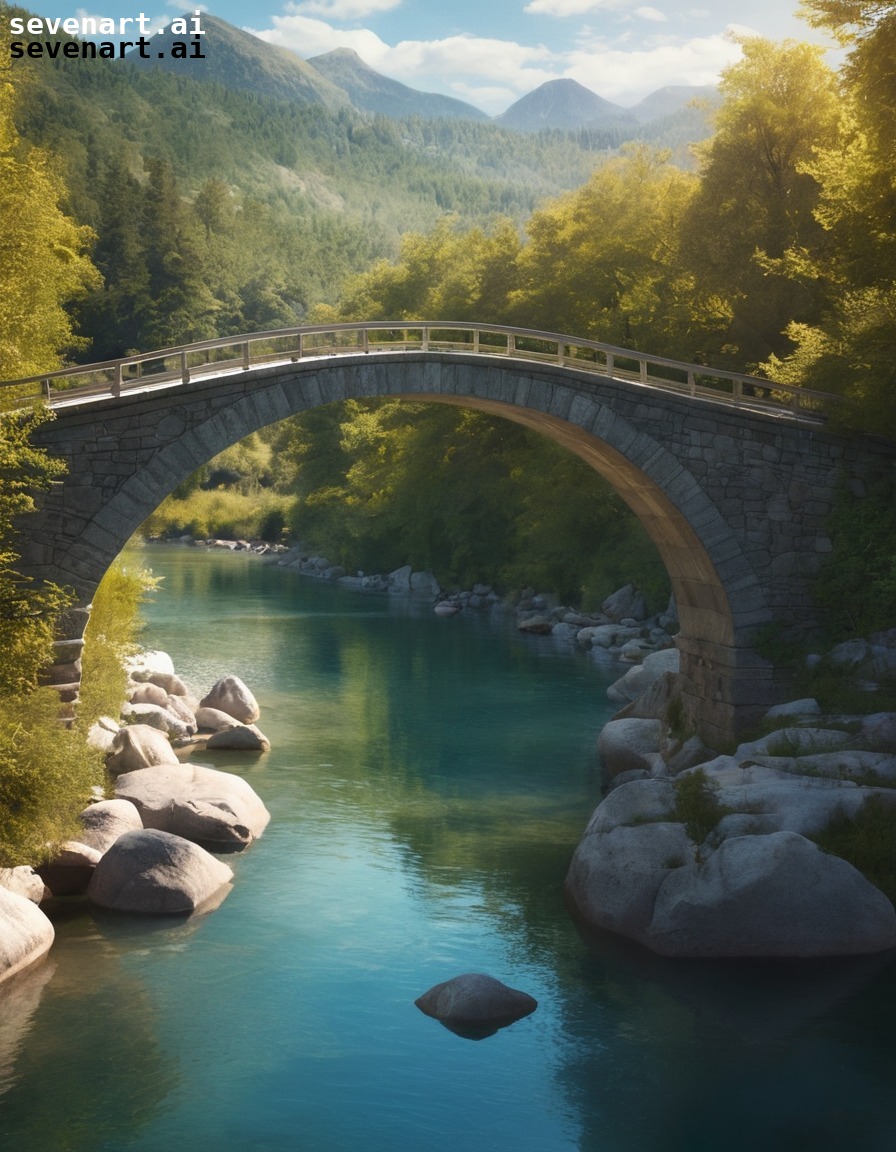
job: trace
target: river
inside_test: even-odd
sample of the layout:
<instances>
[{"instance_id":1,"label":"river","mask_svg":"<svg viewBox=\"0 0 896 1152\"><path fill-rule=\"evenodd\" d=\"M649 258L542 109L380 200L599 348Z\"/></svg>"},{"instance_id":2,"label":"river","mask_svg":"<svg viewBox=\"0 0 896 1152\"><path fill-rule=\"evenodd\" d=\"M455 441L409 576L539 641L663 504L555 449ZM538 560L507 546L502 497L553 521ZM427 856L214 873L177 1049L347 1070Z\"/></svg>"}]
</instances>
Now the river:
<instances>
[{"instance_id":1,"label":"river","mask_svg":"<svg viewBox=\"0 0 896 1152\"><path fill-rule=\"evenodd\" d=\"M6 985L0 995L0 1148L25 1152L317 1152L840 1152L894 1152L896 1144L896 967L891 958L791 964L671 962L609 937L584 943L564 910L561 886L570 854L601 792L594 738L612 711L604 692L616 673L545 638L523 637L480 616L437 618L427 605L344 591L243 556L156 548L143 554L164 583L146 612L145 644L170 652L181 675L203 693L222 673L236 673L255 691L273 751L263 756L219 752L199 760L246 776L273 814L267 832L247 852L226 858L236 871L233 890L217 911L185 921L91 918L77 901L57 916L57 942L48 961ZM462 1039L418 1011L413 1000L433 984L466 971L485 971L537 997L536 1013L482 1041Z\"/></svg>"}]
</instances>

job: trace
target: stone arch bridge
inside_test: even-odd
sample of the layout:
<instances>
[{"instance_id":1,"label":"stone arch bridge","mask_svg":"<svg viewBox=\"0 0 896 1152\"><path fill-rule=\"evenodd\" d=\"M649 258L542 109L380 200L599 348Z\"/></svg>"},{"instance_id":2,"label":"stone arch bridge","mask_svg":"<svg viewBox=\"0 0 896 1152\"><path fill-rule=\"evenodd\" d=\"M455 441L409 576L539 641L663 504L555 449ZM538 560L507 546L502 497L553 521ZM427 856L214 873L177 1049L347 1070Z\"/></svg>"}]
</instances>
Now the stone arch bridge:
<instances>
[{"instance_id":1,"label":"stone arch bridge","mask_svg":"<svg viewBox=\"0 0 896 1152\"><path fill-rule=\"evenodd\" d=\"M757 637L770 628L810 633L817 625L808 586L832 546L824 528L842 477L855 483L892 458L892 445L843 439L825 431L822 395L572 337L489 325L400 322L304 328L212 341L19 381L6 395L41 394L57 415L35 434L40 444L66 460L69 474L44 497L38 515L29 517L21 565L27 575L72 586L86 607L110 562L164 497L209 459L247 434L306 409L347 398L394 397L474 407L532 427L579 455L609 481L638 517L654 541L670 575L679 614L683 701L691 722L710 744L732 738L755 720L774 698L774 668L756 652Z\"/></svg>"}]
</instances>

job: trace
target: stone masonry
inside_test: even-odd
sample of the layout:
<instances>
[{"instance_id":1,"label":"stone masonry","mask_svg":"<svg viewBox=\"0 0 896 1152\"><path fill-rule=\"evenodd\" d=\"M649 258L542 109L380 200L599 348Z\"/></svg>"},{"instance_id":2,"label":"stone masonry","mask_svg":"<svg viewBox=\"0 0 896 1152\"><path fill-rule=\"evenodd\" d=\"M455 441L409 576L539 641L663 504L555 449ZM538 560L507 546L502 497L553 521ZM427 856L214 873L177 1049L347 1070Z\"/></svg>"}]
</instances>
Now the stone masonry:
<instances>
[{"instance_id":1,"label":"stone masonry","mask_svg":"<svg viewBox=\"0 0 896 1152\"><path fill-rule=\"evenodd\" d=\"M739 733L775 699L774 669L754 651L758 629L778 628L799 635L817 628L809 584L832 545L824 529L840 481L859 485L877 469L892 463L893 445L840 438L809 421L675 394L560 367L451 352L389 352L328 357L226 374L215 379L151 388L58 408L57 419L38 430L39 443L67 460L70 473L44 499L40 513L30 518L22 565L29 575L75 587L81 604L87 606L108 565L143 521L178 484L216 454L253 431L306 409L347 398L393 396L470 406L523 423L567 446L606 477L641 520L666 563L679 609L684 703L690 718L705 739L714 744Z\"/></svg>"}]
</instances>

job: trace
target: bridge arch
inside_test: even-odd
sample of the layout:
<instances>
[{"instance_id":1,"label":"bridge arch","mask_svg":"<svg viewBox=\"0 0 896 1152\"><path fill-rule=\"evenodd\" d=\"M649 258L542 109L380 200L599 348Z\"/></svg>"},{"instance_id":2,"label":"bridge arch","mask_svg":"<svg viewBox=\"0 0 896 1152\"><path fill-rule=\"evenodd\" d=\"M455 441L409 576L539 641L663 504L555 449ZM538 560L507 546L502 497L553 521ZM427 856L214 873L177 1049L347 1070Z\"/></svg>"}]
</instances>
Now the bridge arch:
<instances>
[{"instance_id":1,"label":"bridge arch","mask_svg":"<svg viewBox=\"0 0 896 1152\"><path fill-rule=\"evenodd\" d=\"M73 585L86 605L111 561L142 522L177 485L216 454L253 431L313 407L350 398L391 397L475 407L527 425L575 452L608 480L646 527L669 572L679 611L683 696L687 713L704 738L716 744L743 731L772 700L771 666L755 652L756 629L774 621L811 624L801 580L814 571L820 520L797 515L809 492L825 512L835 491L830 454L825 451L809 470L795 465L802 444L816 434L797 424L785 427L773 417L718 411L718 406L563 367L455 353L390 351L325 357L269 366L60 407L56 420L38 431L42 445L68 459L70 477L46 498L22 557L28 574ZM775 509L773 521L750 514L748 497L758 483L757 510Z\"/></svg>"}]
</instances>

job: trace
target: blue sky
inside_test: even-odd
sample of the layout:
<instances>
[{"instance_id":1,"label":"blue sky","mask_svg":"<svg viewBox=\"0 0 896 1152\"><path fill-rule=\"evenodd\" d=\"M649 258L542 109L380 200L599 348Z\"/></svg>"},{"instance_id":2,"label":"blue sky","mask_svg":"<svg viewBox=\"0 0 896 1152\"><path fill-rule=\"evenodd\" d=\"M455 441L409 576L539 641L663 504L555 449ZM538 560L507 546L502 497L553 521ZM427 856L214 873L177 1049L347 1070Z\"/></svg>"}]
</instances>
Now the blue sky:
<instances>
[{"instance_id":1,"label":"blue sky","mask_svg":"<svg viewBox=\"0 0 896 1152\"><path fill-rule=\"evenodd\" d=\"M494 116L546 80L569 76L608 99L628 105L666 84L704 84L716 82L720 69L738 58L740 50L729 34L758 34L775 40L787 37L819 41L819 35L795 15L796 0L753 0L748 4L726 0L542 0L296 0L215 0L202 8L306 58L342 46L351 47L374 69L420 90L441 92L468 101ZM186 10L183 0L96 0L88 8L63 10L61 0L42 5L33 0L31 6L43 15L91 14L118 17L144 12L159 24Z\"/></svg>"}]
</instances>

